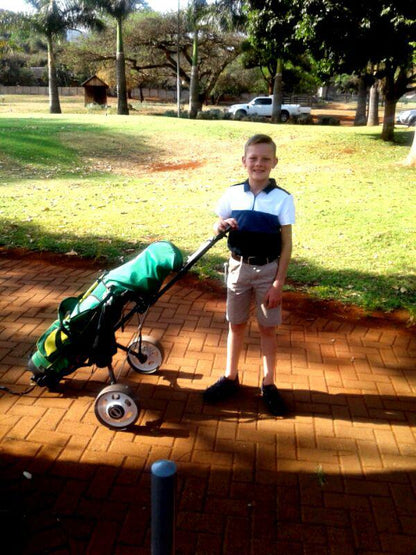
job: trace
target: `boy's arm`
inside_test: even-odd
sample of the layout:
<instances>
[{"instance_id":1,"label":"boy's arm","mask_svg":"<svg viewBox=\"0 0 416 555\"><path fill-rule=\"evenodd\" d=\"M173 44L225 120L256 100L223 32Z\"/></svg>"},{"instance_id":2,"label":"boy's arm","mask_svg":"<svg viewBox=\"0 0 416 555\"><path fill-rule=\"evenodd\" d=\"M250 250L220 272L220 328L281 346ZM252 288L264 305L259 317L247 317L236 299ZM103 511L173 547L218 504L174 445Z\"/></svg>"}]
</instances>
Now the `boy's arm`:
<instances>
[{"instance_id":1,"label":"boy's arm","mask_svg":"<svg viewBox=\"0 0 416 555\"><path fill-rule=\"evenodd\" d=\"M282 244L277 273L271 287L266 295L265 303L268 308L274 308L280 304L282 300L283 289L292 252L292 225L286 225L281 227L281 236Z\"/></svg>"}]
</instances>

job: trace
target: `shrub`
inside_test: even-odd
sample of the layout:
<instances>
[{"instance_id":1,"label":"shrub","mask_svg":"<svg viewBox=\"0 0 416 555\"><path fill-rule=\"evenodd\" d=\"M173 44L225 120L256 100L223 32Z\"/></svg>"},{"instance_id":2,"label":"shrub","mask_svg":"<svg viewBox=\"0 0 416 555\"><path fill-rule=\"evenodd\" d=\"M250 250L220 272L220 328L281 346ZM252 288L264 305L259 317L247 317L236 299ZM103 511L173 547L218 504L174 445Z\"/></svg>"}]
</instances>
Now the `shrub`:
<instances>
[{"instance_id":1,"label":"shrub","mask_svg":"<svg viewBox=\"0 0 416 555\"><path fill-rule=\"evenodd\" d=\"M160 114L155 113L154 115L160 115L166 117L173 117L177 118L178 117L177 110L168 110ZM180 114L180 118L181 118L185 119L189 117L189 114L187 110L181 110Z\"/></svg>"},{"instance_id":2,"label":"shrub","mask_svg":"<svg viewBox=\"0 0 416 555\"><path fill-rule=\"evenodd\" d=\"M85 106L88 111L98 111L107 109L107 105L102 105L94 102L89 104L88 104Z\"/></svg>"},{"instance_id":3,"label":"shrub","mask_svg":"<svg viewBox=\"0 0 416 555\"><path fill-rule=\"evenodd\" d=\"M311 114L305 114L307 113L303 114L300 114L300 115L293 118L293 122L300 125L311 125L315 123Z\"/></svg>"},{"instance_id":4,"label":"shrub","mask_svg":"<svg viewBox=\"0 0 416 555\"><path fill-rule=\"evenodd\" d=\"M336 117L332 116L319 116L318 119L318 125L328 125L335 126L340 125L340 119Z\"/></svg>"},{"instance_id":5,"label":"shrub","mask_svg":"<svg viewBox=\"0 0 416 555\"><path fill-rule=\"evenodd\" d=\"M218 109L209 109L211 110L199 111L197 115L197 119L204 120L219 120L224 119L224 112Z\"/></svg>"}]
</instances>

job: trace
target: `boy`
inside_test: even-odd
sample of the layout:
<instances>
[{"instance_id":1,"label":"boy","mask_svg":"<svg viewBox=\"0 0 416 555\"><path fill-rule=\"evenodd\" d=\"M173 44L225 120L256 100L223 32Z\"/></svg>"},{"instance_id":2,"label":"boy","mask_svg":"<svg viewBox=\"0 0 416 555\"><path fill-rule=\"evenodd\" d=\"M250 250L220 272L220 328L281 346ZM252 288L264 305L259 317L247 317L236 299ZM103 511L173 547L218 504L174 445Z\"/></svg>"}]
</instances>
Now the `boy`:
<instances>
[{"instance_id":1,"label":"boy","mask_svg":"<svg viewBox=\"0 0 416 555\"><path fill-rule=\"evenodd\" d=\"M276 358L276 326L281 323L281 310L282 292L292 251L292 224L296 221L292 195L277 186L275 180L270 177L271 170L277 165L276 145L269 136L260 134L252 137L246 143L242 160L249 178L243 183L230 187L219 201L216 211L219 218L214 227L217 233L229 227L228 246L230 250L229 271L227 282L227 300L226 315L229 325L227 344L227 358L225 375L204 391L204 401L215 402L223 400L237 392L239 386L238 363L244 340L245 328L248 320L252 293L255 299L260 336L264 376L261 388L261 394L267 408L273 415L282 416L286 413L286 407L274 383Z\"/></svg>"}]
</instances>

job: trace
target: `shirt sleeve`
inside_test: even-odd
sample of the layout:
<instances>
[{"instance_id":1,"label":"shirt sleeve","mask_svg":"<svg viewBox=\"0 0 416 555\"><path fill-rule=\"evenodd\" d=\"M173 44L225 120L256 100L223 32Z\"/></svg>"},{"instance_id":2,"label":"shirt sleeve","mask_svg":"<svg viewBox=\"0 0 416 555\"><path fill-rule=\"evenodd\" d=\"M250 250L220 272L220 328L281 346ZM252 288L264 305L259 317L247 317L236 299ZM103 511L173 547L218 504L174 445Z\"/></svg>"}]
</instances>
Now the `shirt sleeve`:
<instances>
[{"instance_id":1,"label":"shirt sleeve","mask_svg":"<svg viewBox=\"0 0 416 555\"><path fill-rule=\"evenodd\" d=\"M279 214L279 219L280 225L291 225L295 223L295 209L293 197L292 195L288 195L283 202Z\"/></svg>"},{"instance_id":2,"label":"shirt sleeve","mask_svg":"<svg viewBox=\"0 0 416 555\"><path fill-rule=\"evenodd\" d=\"M217 216L221 217L224 219L231 217L232 210L231 207L230 198L227 190L222 196L219 200L216 206L215 212Z\"/></svg>"}]
</instances>

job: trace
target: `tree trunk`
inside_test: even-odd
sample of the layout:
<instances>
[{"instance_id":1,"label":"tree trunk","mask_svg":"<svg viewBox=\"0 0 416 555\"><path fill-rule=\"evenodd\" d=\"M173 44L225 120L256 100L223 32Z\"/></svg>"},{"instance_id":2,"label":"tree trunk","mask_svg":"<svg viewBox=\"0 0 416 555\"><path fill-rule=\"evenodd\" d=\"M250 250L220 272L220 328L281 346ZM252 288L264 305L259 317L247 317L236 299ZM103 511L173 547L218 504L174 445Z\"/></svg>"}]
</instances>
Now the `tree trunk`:
<instances>
[{"instance_id":1,"label":"tree trunk","mask_svg":"<svg viewBox=\"0 0 416 555\"><path fill-rule=\"evenodd\" d=\"M415 167L416 167L416 132L415 130L413 141L410 152L409 153L404 163L406 166Z\"/></svg>"},{"instance_id":2,"label":"tree trunk","mask_svg":"<svg viewBox=\"0 0 416 555\"><path fill-rule=\"evenodd\" d=\"M279 123L281 120L281 107L283 99L283 75L282 77L283 69L283 62L281 58L278 58L276 65L276 74L274 79L273 92L273 99L272 110L271 123Z\"/></svg>"},{"instance_id":3,"label":"tree trunk","mask_svg":"<svg viewBox=\"0 0 416 555\"><path fill-rule=\"evenodd\" d=\"M378 111L379 99L379 95L378 80L370 87L369 100L369 109L368 113L367 126L379 126L379 116Z\"/></svg>"},{"instance_id":4,"label":"tree trunk","mask_svg":"<svg viewBox=\"0 0 416 555\"><path fill-rule=\"evenodd\" d=\"M381 138L385 141L394 141L394 135L395 111L397 101L395 93L394 71L389 65L386 69L384 81L383 90L385 102L384 110L383 123Z\"/></svg>"},{"instance_id":5,"label":"tree trunk","mask_svg":"<svg viewBox=\"0 0 416 555\"><path fill-rule=\"evenodd\" d=\"M189 119L195 119L199 110L202 108L202 104L199 98L199 90L198 67L198 29L196 28L194 32L193 48L192 63L190 85L189 110Z\"/></svg>"},{"instance_id":6,"label":"tree trunk","mask_svg":"<svg viewBox=\"0 0 416 555\"><path fill-rule=\"evenodd\" d=\"M359 80L358 96L357 105L354 123L354 126L361 126L366 125L367 121L366 107L367 103L367 88L366 79L364 75L360 75Z\"/></svg>"},{"instance_id":7,"label":"tree trunk","mask_svg":"<svg viewBox=\"0 0 416 555\"><path fill-rule=\"evenodd\" d=\"M385 104L384 111L382 132L381 137L384 141L394 141L394 123L396 107L396 100L391 98L385 97Z\"/></svg>"},{"instance_id":8,"label":"tree trunk","mask_svg":"<svg viewBox=\"0 0 416 555\"><path fill-rule=\"evenodd\" d=\"M118 102L117 113L119 115L129 115L127 96L126 76L125 69L125 61L123 40L122 31L122 20L117 18L117 41L116 64L117 95Z\"/></svg>"},{"instance_id":9,"label":"tree trunk","mask_svg":"<svg viewBox=\"0 0 416 555\"><path fill-rule=\"evenodd\" d=\"M47 38L48 56L48 77L49 99L49 112L52 114L58 114L62 113L60 105L59 94L57 79L55 60L52 37L48 36Z\"/></svg>"}]
</instances>

